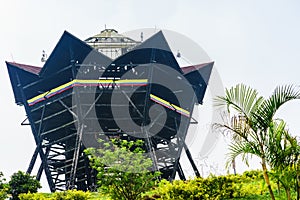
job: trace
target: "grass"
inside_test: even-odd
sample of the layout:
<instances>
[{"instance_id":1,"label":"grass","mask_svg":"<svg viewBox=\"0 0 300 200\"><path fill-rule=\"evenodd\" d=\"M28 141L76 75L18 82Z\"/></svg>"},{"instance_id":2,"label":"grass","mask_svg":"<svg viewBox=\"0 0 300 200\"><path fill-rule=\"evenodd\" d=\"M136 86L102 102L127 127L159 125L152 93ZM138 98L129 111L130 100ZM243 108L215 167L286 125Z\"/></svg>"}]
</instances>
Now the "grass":
<instances>
[{"instance_id":1,"label":"grass","mask_svg":"<svg viewBox=\"0 0 300 200\"><path fill-rule=\"evenodd\" d=\"M245 197L241 198L234 198L234 200L270 200L271 198L269 194L267 193L266 193L262 195L249 195ZM107 195L106 197L98 193L94 192L95 193L92 193L90 200L111 200ZM280 195L279 195L277 191L274 191L274 193L276 200L286 200L286 196L284 192L283 190ZM293 194L293 198L291 199L296 199L296 194ZM225 199L228 200L230 199Z\"/></svg>"},{"instance_id":2,"label":"grass","mask_svg":"<svg viewBox=\"0 0 300 200\"><path fill-rule=\"evenodd\" d=\"M267 194L259 195L249 195L245 197L241 198L234 198L234 200L270 200L271 198L269 194L270 193L265 193ZM279 195L277 191L274 191L274 193L276 200L285 200L287 199L286 196L285 192L283 190ZM292 199L296 199L296 194L292 194Z\"/></svg>"},{"instance_id":3,"label":"grass","mask_svg":"<svg viewBox=\"0 0 300 200\"><path fill-rule=\"evenodd\" d=\"M111 198L109 198L109 196L104 195L100 193L94 192L92 194L91 192L90 200L111 200Z\"/></svg>"},{"instance_id":4,"label":"grass","mask_svg":"<svg viewBox=\"0 0 300 200\"><path fill-rule=\"evenodd\" d=\"M270 200L271 198L269 194L270 193L266 193L262 195L249 195L245 197L241 198L234 198L234 200ZM92 192L90 197L89 200L110 200L112 199L108 197L110 196L106 196L100 193L94 192ZM279 195L276 189L274 192L274 193L276 200L286 200L286 196L284 191L281 191L281 192ZM46 193L42 194L46 197L50 197L52 195L48 193ZM292 192L292 199L296 199L296 194L293 194ZM228 200L230 199L225 199Z\"/></svg>"}]
</instances>

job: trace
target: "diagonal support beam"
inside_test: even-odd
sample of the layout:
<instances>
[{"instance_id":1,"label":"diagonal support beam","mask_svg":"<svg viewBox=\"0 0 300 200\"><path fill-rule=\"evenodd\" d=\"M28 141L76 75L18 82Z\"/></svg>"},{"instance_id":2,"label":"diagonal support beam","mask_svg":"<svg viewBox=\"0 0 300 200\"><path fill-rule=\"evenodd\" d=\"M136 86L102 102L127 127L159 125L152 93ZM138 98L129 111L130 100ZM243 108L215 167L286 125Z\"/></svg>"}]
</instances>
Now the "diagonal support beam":
<instances>
[{"instance_id":1,"label":"diagonal support beam","mask_svg":"<svg viewBox=\"0 0 300 200\"><path fill-rule=\"evenodd\" d=\"M74 116L77 120L78 118L77 114L72 111L60 98L59 101L73 116L73 118Z\"/></svg>"},{"instance_id":2,"label":"diagonal support beam","mask_svg":"<svg viewBox=\"0 0 300 200\"><path fill-rule=\"evenodd\" d=\"M22 126L26 125L30 125L30 123L26 121L28 121L28 118L27 118L25 119L21 122L21 123Z\"/></svg>"},{"instance_id":3,"label":"diagonal support beam","mask_svg":"<svg viewBox=\"0 0 300 200\"><path fill-rule=\"evenodd\" d=\"M198 121L193 117L191 117L190 125L191 124L198 124Z\"/></svg>"},{"instance_id":4,"label":"diagonal support beam","mask_svg":"<svg viewBox=\"0 0 300 200\"><path fill-rule=\"evenodd\" d=\"M39 136L35 126L34 121L31 116L31 111L29 106L26 100L27 99L25 94L24 93L24 89L22 85L18 74L16 72L16 76L18 84L17 84L23 100L24 100L23 104L25 108L26 114L27 114L34 137L37 148L42 143L41 139ZM51 173L48 167L47 163L47 159L44 153L42 148L38 148L39 153L46 176L51 192L54 192L55 190L55 185L51 176Z\"/></svg>"},{"instance_id":5,"label":"diagonal support beam","mask_svg":"<svg viewBox=\"0 0 300 200\"><path fill-rule=\"evenodd\" d=\"M39 152L41 148L41 143L39 143L36 148L31 160L29 166L27 170L27 173L31 174L32 171L34 166ZM45 110L45 106L44 104L42 111L41 118L38 131L37 135L40 136L41 131L42 127L43 120L44 118ZM26 119L28 119L27 117ZM29 124L30 126L30 123Z\"/></svg>"},{"instance_id":6,"label":"diagonal support beam","mask_svg":"<svg viewBox=\"0 0 300 200\"><path fill-rule=\"evenodd\" d=\"M182 167L179 161L178 166L178 167L177 171L179 176L181 180L186 180L186 178L183 172Z\"/></svg>"},{"instance_id":7,"label":"diagonal support beam","mask_svg":"<svg viewBox=\"0 0 300 200\"><path fill-rule=\"evenodd\" d=\"M103 89L100 94L99 94L95 100L89 108L83 117L84 120L90 112L94 107L97 101L99 100L103 93Z\"/></svg>"},{"instance_id":8,"label":"diagonal support beam","mask_svg":"<svg viewBox=\"0 0 300 200\"><path fill-rule=\"evenodd\" d=\"M75 181L77 169L78 162L79 156L81 145L82 138L84 126L85 125L81 124L77 132L77 136L76 140L74 153L72 162L72 166L71 170L70 179L67 184L67 189L74 189L72 188L75 184Z\"/></svg>"},{"instance_id":9,"label":"diagonal support beam","mask_svg":"<svg viewBox=\"0 0 300 200\"><path fill-rule=\"evenodd\" d=\"M43 169L43 164L40 165L36 178L36 179L40 181L42 173L44 168ZM45 156L48 157L50 151L50 147L49 145L46 149Z\"/></svg>"},{"instance_id":10,"label":"diagonal support beam","mask_svg":"<svg viewBox=\"0 0 300 200\"><path fill-rule=\"evenodd\" d=\"M38 155L40 150L40 146L37 146L35 149L34 153L31 159L28 169L27 169L26 173L31 174L32 171L36 161Z\"/></svg>"},{"instance_id":11,"label":"diagonal support beam","mask_svg":"<svg viewBox=\"0 0 300 200\"><path fill-rule=\"evenodd\" d=\"M122 92L127 99L130 103L135 109L141 118L143 118L143 116L141 112L140 112L132 101L124 91L122 89Z\"/></svg>"},{"instance_id":12,"label":"diagonal support beam","mask_svg":"<svg viewBox=\"0 0 300 200\"><path fill-rule=\"evenodd\" d=\"M193 159L188 147L187 146L185 142L184 141L184 146L186 153L187 156L191 164L195 174L197 177L201 177L201 176Z\"/></svg>"}]
</instances>

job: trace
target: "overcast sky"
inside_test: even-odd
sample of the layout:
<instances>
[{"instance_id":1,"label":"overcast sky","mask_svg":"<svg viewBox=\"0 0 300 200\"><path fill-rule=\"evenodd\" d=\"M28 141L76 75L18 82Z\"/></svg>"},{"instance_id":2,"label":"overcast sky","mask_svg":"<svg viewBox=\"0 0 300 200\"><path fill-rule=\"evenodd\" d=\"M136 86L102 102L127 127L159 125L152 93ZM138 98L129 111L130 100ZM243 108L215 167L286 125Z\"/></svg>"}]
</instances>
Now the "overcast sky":
<instances>
[{"instance_id":1,"label":"overcast sky","mask_svg":"<svg viewBox=\"0 0 300 200\"><path fill-rule=\"evenodd\" d=\"M33 138L29 126L21 126L20 123L26 118L24 108L14 104L14 100L5 61L14 61L20 63L42 66L41 59L42 49L50 54L65 29L82 40L98 33L106 27L116 29L121 33L136 29L145 28L169 29L185 35L200 45L214 62L225 87L230 87L238 83L244 83L258 90L263 96L268 96L277 85L288 84L300 85L300 67L299 63L300 55L300 1L294 0L192 0L188 1L160 0L143 1L139 0L89 0L85 1L63 0L40 1L36 0L21 1L11 0L0 0L0 110L1 114L0 153L0 169L7 177L18 170L26 170L35 147ZM281 108L277 116L286 119L292 134L300 136L299 128L300 120L299 116L300 106L300 101L295 101Z\"/></svg>"}]
</instances>

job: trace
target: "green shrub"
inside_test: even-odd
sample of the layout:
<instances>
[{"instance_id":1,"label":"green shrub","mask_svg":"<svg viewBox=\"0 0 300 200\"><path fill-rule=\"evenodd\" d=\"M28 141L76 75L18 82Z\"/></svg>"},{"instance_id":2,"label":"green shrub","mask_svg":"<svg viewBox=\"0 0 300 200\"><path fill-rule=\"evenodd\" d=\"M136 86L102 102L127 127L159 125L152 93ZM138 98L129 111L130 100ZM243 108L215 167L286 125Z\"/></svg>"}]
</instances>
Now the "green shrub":
<instances>
[{"instance_id":1,"label":"green shrub","mask_svg":"<svg viewBox=\"0 0 300 200\"><path fill-rule=\"evenodd\" d=\"M225 199L240 198L253 195L259 195L267 192L267 188L261 175L261 171L251 171L240 175L214 176L210 176L207 178L197 178L190 180L184 181L180 180L176 180L172 182L166 180L162 180L159 185L152 193L151 195L146 198L152 199L175 200L183 200L187 199L191 200L206 199Z\"/></svg>"},{"instance_id":2,"label":"green shrub","mask_svg":"<svg viewBox=\"0 0 300 200\"><path fill-rule=\"evenodd\" d=\"M8 184L9 184L9 192L12 196L12 200L18 200L19 198L19 194L31 192L32 193L36 193L39 188L41 188L40 182L37 180L36 180L34 176L30 176L30 174L25 173L21 171L17 171L19 172L13 174L11 177L11 179Z\"/></svg>"},{"instance_id":3,"label":"green shrub","mask_svg":"<svg viewBox=\"0 0 300 200\"><path fill-rule=\"evenodd\" d=\"M7 191L8 193L8 188L3 188L1 189L0 190L0 200L4 200L7 199L8 196Z\"/></svg>"},{"instance_id":4,"label":"green shrub","mask_svg":"<svg viewBox=\"0 0 300 200\"><path fill-rule=\"evenodd\" d=\"M252 181L253 180L263 180L264 178L263 179L263 175L262 171L258 170L253 170L249 171L245 171L242 175L242 178L247 179L247 178Z\"/></svg>"},{"instance_id":5,"label":"green shrub","mask_svg":"<svg viewBox=\"0 0 300 200\"><path fill-rule=\"evenodd\" d=\"M0 200L4 200L6 199L8 195L7 193L9 188L7 183L5 183L6 179L4 177L3 179L3 174L4 173L0 172Z\"/></svg>"},{"instance_id":6,"label":"green shrub","mask_svg":"<svg viewBox=\"0 0 300 200\"><path fill-rule=\"evenodd\" d=\"M24 193L19 195L19 199L22 200L62 200L86 200L90 199L91 195L90 192L79 191L75 190L68 190L66 191L60 192L56 192L51 194L35 193L30 193L30 192L26 194Z\"/></svg>"},{"instance_id":7,"label":"green shrub","mask_svg":"<svg viewBox=\"0 0 300 200\"><path fill-rule=\"evenodd\" d=\"M224 176L218 177L211 176L211 177L205 179L201 178L197 178L193 180L187 181L176 180L171 183L165 180L161 182L156 190L156 195L161 197L159 199L170 199L183 200L188 199L192 200L205 199L212 199L231 198L235 196L241 196L236 192L239 191L238 185L233 184L233 180Z\"/></svg>"},{"instance_id":8,"label":"green shrub","mask_svg":"<svg viewBox=\"0 0 300 200\"><path fill-rule=\"evenodd\" d=\"M54 193L52 198L50 199L55 200L88 200L91 195L90 192L86 192L78 190L69 190L61 192L56 192Z\"/></svg>"},{"instance_id":9,"label":"green shrub","mask_svg":"<svg viewBox=\"0 0 300 200\"><path fill-rule=\"evenodd\" d=\"M47 198L44 194L40 193L32 193L28 192L30 193L24 193L19 195L19 199L22 200L46 200L50 198Z\"/></svg>"}]
</instances>

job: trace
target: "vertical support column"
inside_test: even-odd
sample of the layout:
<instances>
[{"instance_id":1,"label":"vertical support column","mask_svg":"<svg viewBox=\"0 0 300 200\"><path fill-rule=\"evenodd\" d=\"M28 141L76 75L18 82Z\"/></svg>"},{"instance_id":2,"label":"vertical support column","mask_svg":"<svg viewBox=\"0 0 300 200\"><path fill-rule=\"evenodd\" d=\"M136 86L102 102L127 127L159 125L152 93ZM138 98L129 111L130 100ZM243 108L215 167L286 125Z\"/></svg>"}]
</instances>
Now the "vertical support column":
<instances>
[{"instance_id":1,"label":"vertical support column","mask_svg":"<svg viewBox=\"0 0 300 200\"><path fill-rule=\"evenodd\" d=\"M79 156L81 144L82 135L83 131L83 125L82 123L78 129L76 139L75 145L73 158L72 163L70 177L69 183L67 185L67 189L73 189L75 187L75 183L77 168Z\"/></svg>"},{"instance_id":2,"label":"vertical support column","mask_svg":"<svg viewBox=\"0 0 300 200\"><path fill-rule=\"evenodd\" d=\"M70 174L70 180L67 181L66 189L71 189L75 188L75 185L77 169L80 152L82 140L82 136L84 127L83 120L80 103L80 95L78 91L76 90L79 88L75 87L73 89L74 93L73 97L75 98L74 101L77 106L77 108L76 112L78 122L77 125L77 130L75 142L74 147L74 152L73 157ZM76 69L75 60L71 60L72 70L73 79L75 79L77 73Z\"/></svg>"},{"instance_id":3,"label":"vertical support column","mask_svg":"<svg viewBox=\"0 0 300 200\"><path fill-rule=\"evenodd\" d=\"M176 131L176 135L177 143L178 151L176 159L173 166L173 170L171 176L169 178L170 181L174 180L176 175L177 170L178 172L178 167L181 154L182 150L181 141L181 137L178 135L182 133L181 132L179 129L176 118L174 118L175 127Z\"/></svg>"},{"instance_id":4,"label":"vertical support column","mask_svg":"<svg viewBox=\"0 0 300 200\"><path fill-rule=\"evenodd\" d=\"M142 124L143 130L146 135L146 140L145 144L147 149L150 154L153 163L153 167L155 171L158 171L158 165L157 160L152 144L151 140L150 140L148 131L146 127L146 123L148 119L147 114L148 113L146 113L149 106L149 104L148 102L150 98L151 88L151 84L153 73L153 64L149 64L151 65L150 70L148 76L148 83L145 98L144 111L143 113L144 115ZM154 52L152 52L152 55L154 61ZM152 51L154 51L153 49ZM152 61L152 58L151 59Z\"/></svg>"}]
</instances>

